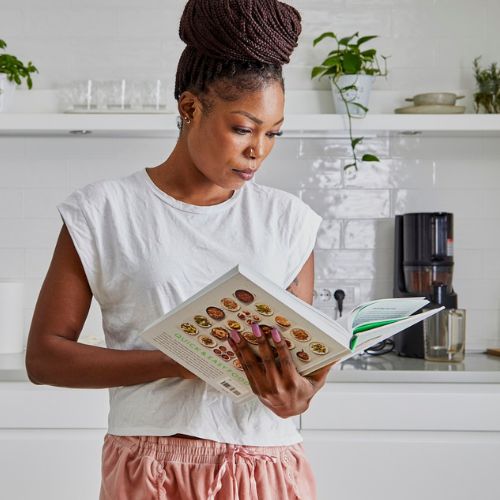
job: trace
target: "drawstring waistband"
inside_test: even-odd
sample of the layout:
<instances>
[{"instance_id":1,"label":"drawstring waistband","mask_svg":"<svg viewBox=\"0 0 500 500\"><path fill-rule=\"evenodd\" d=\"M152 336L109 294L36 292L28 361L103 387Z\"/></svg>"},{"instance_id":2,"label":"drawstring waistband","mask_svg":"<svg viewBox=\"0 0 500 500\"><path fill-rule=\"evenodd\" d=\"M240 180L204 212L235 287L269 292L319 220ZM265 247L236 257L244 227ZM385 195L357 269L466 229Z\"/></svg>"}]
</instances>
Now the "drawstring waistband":
<instances>
[{"instance_id":1,"label":"drawstring waistband","mask_svg":"<svg viewBox=\"0 0 500 500\"><path fill-rule=\"evenodd\" d=\"M277 458L274 456L264 454L252 453L241 446L228 445L228 451L224 454L224 458L220 468L209 489L208 496L208 500L214 500L216 494L222 489L222 479L228 470L232 478L234 497L233 495L234 500L239 500L238 487L236 476L236 456L248 461L251 465L250 485L252 494L252 498L257 498L257 487L254 474L255 468L255 459L259 459L268 462L277 463Z\"/></svg>"}]
</instances>

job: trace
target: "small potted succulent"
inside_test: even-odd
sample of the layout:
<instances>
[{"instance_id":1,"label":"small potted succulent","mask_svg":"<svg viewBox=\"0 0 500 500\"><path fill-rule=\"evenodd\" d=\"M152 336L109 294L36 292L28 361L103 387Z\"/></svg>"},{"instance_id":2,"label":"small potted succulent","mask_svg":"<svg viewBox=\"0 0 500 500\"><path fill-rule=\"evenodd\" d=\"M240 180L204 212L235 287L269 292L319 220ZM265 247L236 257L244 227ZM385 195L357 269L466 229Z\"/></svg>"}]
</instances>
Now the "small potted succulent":
<instances>
[{"instance_id":1,"label":"small potted succulent","mask_svg":"<svg viewBox=\"0 0 500 500\"><path fill-rule=\"evenodd\" d=\"M478 91L474 95L475 109L476 113L482 112L489 113L500 113L500 71L497 67L497 63L492 63L488 69L482 69L479 64L479 60L481 56L474 58L473 65L476 82Z\"/></svg>"},{"instance_id":2,"label":"small potted succulent","mask_svg":"<svg viewBox=\"0 0 500 500\"><path fill-rule=\"evenodd\" d=\"M344 168L353 166L357 169L358 159L356 153L356 147L364 138L353 138L352 133L352 117L363 117L368 111L368 101L372 83L375 76L387 76L386 56L381 56L384 62L384 69L381 68L377 55L376 49L364 49L363 45L377 37L376 35L364 36L360 37L358 31L350 36L339 38L332 32L325 32L313 41L313 47L328 37L336 41L337 47L328 53L327 57L321 64L312 69L311 78L321 78L325 76L329 77L331 84L335 109L336 113L347 114L349 121L349 131L353 156L353 161ZM360 161L380 161L375 155L365 154Z\"/></svg>"},{"instance_id":3,"label":"small potted succulent","mask_svg":"<svg viewBox=\"0 0 500 500\"><path fill-rule=\"evenodd\" d=\"M7 102L10 98L14 90L16 85L21 85L23 79L25 79L28 89L31 89L33 84L31 76L31 73L38 72L37 68L29 61L27 65L23 64L16 56L4 53L0 55L0 112L5 110L7 107ZM5 41L0 39L0 49L5 49L7 45Z\"/></svg>"}]
</instances>

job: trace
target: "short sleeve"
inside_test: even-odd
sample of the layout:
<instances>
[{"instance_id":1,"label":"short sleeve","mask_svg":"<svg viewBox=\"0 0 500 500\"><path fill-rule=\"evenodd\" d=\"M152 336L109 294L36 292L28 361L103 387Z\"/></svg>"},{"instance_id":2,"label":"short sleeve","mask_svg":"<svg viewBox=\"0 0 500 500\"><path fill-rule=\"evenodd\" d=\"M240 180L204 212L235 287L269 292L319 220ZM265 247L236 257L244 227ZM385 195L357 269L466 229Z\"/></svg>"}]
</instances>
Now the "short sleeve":
<instances>
[{"instance_id":1,"label":"short sleeve","mask_svg":"<svg viewBox=\"0 0 500 500\"><path fill-rule=\"evenodd\" d=\"M77 190L56 207L57 208L68 230L81 261L92 292L97 301L101 302L100 291L100 281L101 271L100 260L98 255L95 231L89 220L88 213L86 209L87 202L85 194L82 190Z\"/></svg>"},{"instance_id":2,"label":"short sleeve","mask_svg":"<svg viewBox=\"0 0 500 500\"><path fill-rule=\"evenodd\" d=\"M319 228L323 218L320 216L307 205L300 200L291 211L290 216L290 227L288 247L289 254L285 285L287 288L296 277L306 262L314 248Z\"/></svg>"}]
</instances>

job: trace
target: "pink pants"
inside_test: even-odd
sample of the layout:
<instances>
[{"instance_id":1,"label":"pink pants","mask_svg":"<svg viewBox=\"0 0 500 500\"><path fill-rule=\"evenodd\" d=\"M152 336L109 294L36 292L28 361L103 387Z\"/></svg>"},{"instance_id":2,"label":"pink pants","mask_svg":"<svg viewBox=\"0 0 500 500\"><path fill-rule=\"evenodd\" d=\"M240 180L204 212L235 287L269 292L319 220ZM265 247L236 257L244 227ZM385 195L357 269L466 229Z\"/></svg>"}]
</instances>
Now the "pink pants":
<instances>
[{"instance_id":1,"label":"pink pants","mask_svg":"<svg viewBox=\"0 0 500 500\"><path fill-rule=\"evenodd\" d=\"M302 444L272 447L255 447L224 444L208 440L189 439L174 437L151 437L147 436L131 437L114 436L107 434L104 441L100 500L277 500L314 500L316 496L315 485L312 470L304 455Z\"/></svg>"}]
</instances>

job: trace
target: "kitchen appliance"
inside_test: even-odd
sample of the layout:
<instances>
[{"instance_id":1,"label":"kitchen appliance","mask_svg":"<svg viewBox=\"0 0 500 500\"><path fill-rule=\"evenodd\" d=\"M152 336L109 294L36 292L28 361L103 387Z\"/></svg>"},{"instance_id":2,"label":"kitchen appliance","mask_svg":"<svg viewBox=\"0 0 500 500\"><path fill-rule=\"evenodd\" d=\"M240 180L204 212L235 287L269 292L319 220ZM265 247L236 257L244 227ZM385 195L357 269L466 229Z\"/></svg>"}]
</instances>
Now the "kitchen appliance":
<instances>
[{"instance_id":1,"label":"kitchen appliance","mask_svg":"<svg viewBox=\"0 0 500 500\"><path fill-rule=\"evenodd\" d=\"M395 297L425 297L432 301L435 293L435 285L440 284L440 303L448 309L457 309L457 296L453 289L452 283L454 262L453 257L453 214L444 212L424 212L397 215L395 219L395 240L393 293ZM421 322L392 337L394 344L394 350L402 356L418 358L424 358L424 324Z\"/></svg>"}]
</instances>

